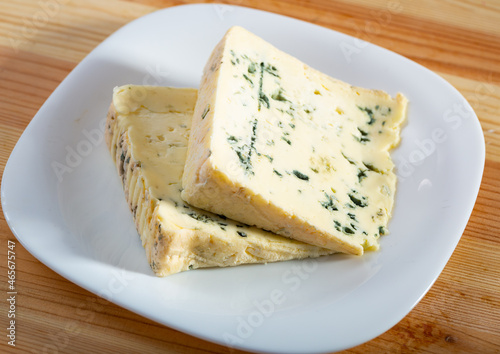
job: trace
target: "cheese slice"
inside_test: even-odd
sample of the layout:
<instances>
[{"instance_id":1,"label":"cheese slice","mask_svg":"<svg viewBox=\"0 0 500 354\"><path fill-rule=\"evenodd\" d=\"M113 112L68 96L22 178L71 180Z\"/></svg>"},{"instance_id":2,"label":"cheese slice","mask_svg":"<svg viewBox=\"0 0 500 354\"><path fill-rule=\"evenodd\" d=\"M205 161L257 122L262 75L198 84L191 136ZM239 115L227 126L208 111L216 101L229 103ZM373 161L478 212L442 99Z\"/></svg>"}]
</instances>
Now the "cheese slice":
<instances>
[{"instance_id":1,"label":"cheese slice","mask_svg":"<svg viewBox=\"0 0 500 354\"><path fill-rule=\"evenodd\" d=\"M400 94L393 98L385 92L358 88L332 78L308 66L240 27L232 27L214 50L204 70L194 115L183 181L182 198L189 203L203 209L298 240L337 251L360 255L367 249L379 249L379 236L387 233L387 225L392 211L397 177L388 151L400 141L400 128L406 116L407 99Z\"/></svg>"},{"instance_id":2,"label":"cheese slice","mask_svg":"<svg viewBox=\"0 0 500 354\"><path fill-rule=\"evenodd\" d=\"M151 267L159 277L195 268L233 266L246 263L262 263L319 256L332 253L332 251L295 241L194 208L184 202L180 197L182 176L193 111L198 90L161 87L127 85L115 88L112 102L107 119L106 140L122 181L126 198L131 210Z\"/></svg>"}]
</instances>

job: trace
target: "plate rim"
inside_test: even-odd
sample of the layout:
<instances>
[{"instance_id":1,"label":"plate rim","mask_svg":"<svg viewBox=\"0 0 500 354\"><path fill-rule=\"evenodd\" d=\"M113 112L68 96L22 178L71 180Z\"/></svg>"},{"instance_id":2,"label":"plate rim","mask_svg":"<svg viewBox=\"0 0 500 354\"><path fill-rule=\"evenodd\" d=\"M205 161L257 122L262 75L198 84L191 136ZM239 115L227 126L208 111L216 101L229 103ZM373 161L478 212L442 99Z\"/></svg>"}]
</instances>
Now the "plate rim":
<instances>
[{"instance_id":1,"label":"plate rim","mask_svg":"<svg viewBox=\"0 0 500 354\"><path fill-rule=\"evenodd\" d=\"M215 5L226 6L244 11L249 11L253 14L267 14L313 26L352 38L356 38L346 34L302 20L271 12L235 5L219 4L211 3L209 4L194 4L178 5L154 11L129 22L115 31L104 40L87 55L75 67L60 83L43 104L25 129L14 147L5 166L2 177L1 194L1 202L6 221L13 234L23 247L39 261L56 273L92 293L100 296L84 282L75 280L73 276L55 267L51 262L41 261L37 251L33 249L31 245L25 244L23 238L12 225L12 216L10 212L8 202L9 198L4 181L10 170L20 145L24 143L33 128L33 122L42 120L39 114L65 82L69 82L72 75L81 65L85 61L94 53L115 37L120 31L139 20L143 21L150 16L168 12L174 9L187 8L193 9L211 7ZM453 90L455 95L461 97L473 113L474 123L479 130L475 132L479 140L476 147L479 151L478 162L482 166L481 171L475 174L474 188L474 193L470 194L470 204L465 213L470 216L462 221L463 226L460 236L456 238L454 244L449 253L442 261L442 267L437 271L437 275L415 302L411 308L405 311L405 315L393 324L389 325L374 337L370 335L368 340L373 339L385 332L402 319L415 307L433 285L445 267L456 247L468 223L478 195L484 173L485 159L485 145L480 122L472 107L458 90L441 76L419 64L399 54L371 43L369 44L397 56L401 59L409 61L432 74ZM169 327L177 329L194 336L225 346L228 344L210 337L178 327L173 324L168 324ZM142 314L119 299L114 298L112 302L132 312ZM237 348L245 350L257 350L245 345ZM165 324L165 322L152 319L156 322ZM365 340L355 345L366 342ZM353 347L349 346L342 349Z\"/></svg>"}]
</instances>

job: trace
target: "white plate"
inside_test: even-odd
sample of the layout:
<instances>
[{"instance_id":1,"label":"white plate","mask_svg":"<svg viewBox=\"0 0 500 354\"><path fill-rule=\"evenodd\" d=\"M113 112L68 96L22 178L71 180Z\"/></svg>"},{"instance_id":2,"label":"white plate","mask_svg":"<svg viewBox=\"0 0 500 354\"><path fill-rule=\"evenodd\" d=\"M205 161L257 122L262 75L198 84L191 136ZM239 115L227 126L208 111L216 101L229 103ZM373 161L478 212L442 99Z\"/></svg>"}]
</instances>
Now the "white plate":
<instances>
[{"instance_id":1,"label":"white plate","mask_svg":"<svg viewBox=\"0 0 500 354\"><path fill-rule=\"evenodd\" d=\"M355 346L378 336L400 321L420 300L441 272L459 240L472 210L480 184L484 163L484 141L478 120L468 103L452 86L430 71L392 52L334 31L282 16L245 8L212 4L180 6L156 12L134 21L113 34L84 59L53 93L31 122L15 147L5 169L1 193L3 209L10 227L23 246L44 264L74 283L119 305L165 325L217 343L259 352L308 353L335 351ZM202 69L213 47L231 25L241 25L315 68L355 85L386 90L392 94L403 92L411 101L408 123L403 132L401 145L393 153L400 179L394 216L390 224L391 234L382 239L381 251L361 257L333 256L311 261L299 261L187 272L157 279L150 270L124 198L120 182L102 138L104 120L114 87L129 83L197 87Z\"/></svg>"}]
</instances>

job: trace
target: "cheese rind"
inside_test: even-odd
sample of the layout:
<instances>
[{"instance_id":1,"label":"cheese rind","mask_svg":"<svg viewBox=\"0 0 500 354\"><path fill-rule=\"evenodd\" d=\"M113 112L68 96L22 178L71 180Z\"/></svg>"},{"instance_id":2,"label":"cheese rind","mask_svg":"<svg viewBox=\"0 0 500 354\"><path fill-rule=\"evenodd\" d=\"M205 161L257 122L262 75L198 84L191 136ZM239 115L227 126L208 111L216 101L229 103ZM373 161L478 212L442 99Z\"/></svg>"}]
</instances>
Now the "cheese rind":
<instances>
[{"instance_id":1,"label":"cheese rind","mask_svg":"<svg viewBox=\"0 0 500 354\"><path fill-rule=\"evenodd\" d=\"M387 226L393 207L396 179L389 150L398 144L400 129L406 115L407 99L399 94L394 98L384 92L355 87L318 72L240 27L232 27L215 48L204 70L189 143L187 159L182 181L183 187L182 198L192 205L305 242L337 251L361 255L365 249L378 249L380 235L387 233Z\"/></svg>"},{"instance_id":2,"label":"cheese rind","mask_svg":"<svg viewBox=\"0 0 500 354\"><path fill-rule=\"evenodd\" d=\"M231 266L248 263L262 263L319 256L332 253L332 251L295 241L197 209L187 204L180 198L181 182L192 116L198 90L161 87L127 85L115 88L107 119L106 140L122 181L126 197L152 269L160 277L194 268Z\"/></svg>"}]
</instances>

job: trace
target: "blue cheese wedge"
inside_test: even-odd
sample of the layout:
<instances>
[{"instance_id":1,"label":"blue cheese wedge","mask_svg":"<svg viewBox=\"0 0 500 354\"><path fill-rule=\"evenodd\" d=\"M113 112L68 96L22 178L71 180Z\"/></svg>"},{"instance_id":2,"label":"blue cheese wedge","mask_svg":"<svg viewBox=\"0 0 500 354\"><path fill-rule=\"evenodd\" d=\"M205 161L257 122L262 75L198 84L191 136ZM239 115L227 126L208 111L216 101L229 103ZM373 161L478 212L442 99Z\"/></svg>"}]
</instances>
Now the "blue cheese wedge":
<instances>
[{"instance_id":1,"label":"blue cheese wedge","mask_svg":"<svg viewBox=\"0 0 500 354\"><path fill-rule=\"evenodd\" d=\"M301 241L336 251L360 255L366 250L378 249L380 236L387 233L387 226L393 207L397 179L389 152L400 141L400 128L406 116L407 100L401 93L394 98L384 92L355 87L330 77L308 66L240 27L232 27L214 50L204 70L194 114L186 164L182 182L183 187L182 198L194 206Z\"/></svg>"},{"instance_id":2,"label":"blue cheese wedge","mask_svg":"<svg viewBox=\"0 0 500 354\"><path fill-rule=\"evenodd\" d=\"M321 256L332 253L332 251L288 239L190 206L181 199L181 182L193 112L198 90L161 87L127 85L115 88L112 102L107 119L106 140L122 181L126 198L131 210L151 267L159 277L195 268L232 266L248 263L262 263Z\"/></svg>"}]
</instances>

